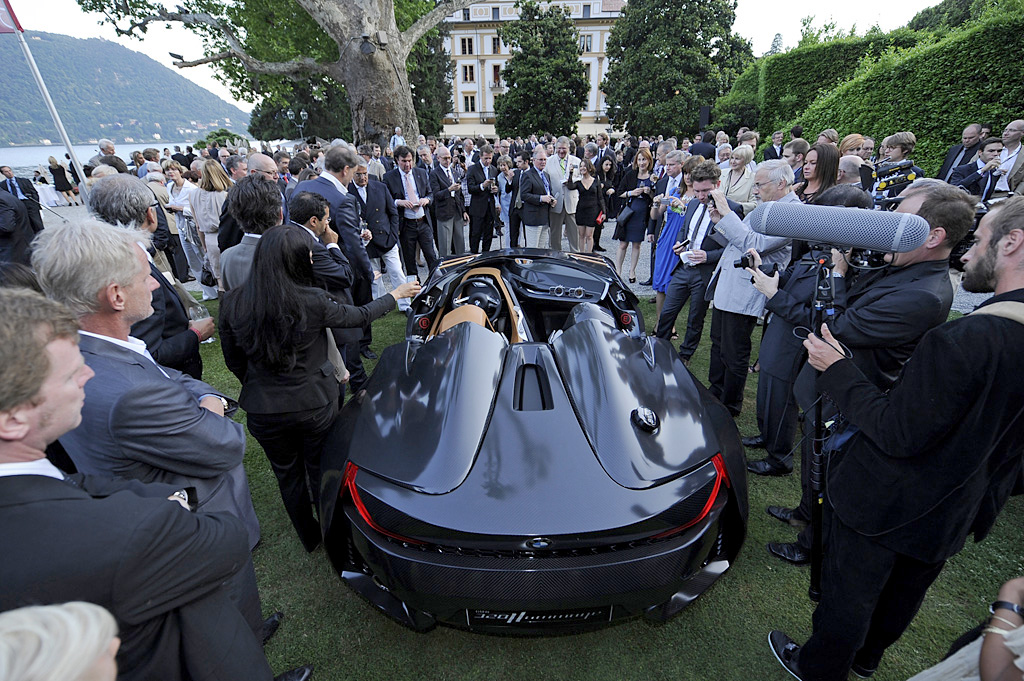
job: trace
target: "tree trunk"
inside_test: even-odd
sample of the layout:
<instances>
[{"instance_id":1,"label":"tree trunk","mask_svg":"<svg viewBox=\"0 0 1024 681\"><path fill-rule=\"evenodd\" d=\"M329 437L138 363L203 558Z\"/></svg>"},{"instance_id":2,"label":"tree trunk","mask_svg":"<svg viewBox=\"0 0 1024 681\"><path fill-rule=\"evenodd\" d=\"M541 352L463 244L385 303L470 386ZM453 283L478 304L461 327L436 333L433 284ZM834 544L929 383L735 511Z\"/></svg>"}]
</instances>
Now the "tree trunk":
<instances>
[{"instance_id":1,"label":"tree trunk","mask_svg":"<svg viewBox=\"0 0 1024 681\"><path fill-rule=\"evenodd\" d=\"M335 80L345 85L352 112L352 124L355 144L376 143L386 147L396 126L401 127L403 136L414 143L419 133L418 125L404 62L391 57L391 46L386 46L367 56L355 49L349 51L349 58L337 64L331 74Z\"/></svg>"}]
</instances>

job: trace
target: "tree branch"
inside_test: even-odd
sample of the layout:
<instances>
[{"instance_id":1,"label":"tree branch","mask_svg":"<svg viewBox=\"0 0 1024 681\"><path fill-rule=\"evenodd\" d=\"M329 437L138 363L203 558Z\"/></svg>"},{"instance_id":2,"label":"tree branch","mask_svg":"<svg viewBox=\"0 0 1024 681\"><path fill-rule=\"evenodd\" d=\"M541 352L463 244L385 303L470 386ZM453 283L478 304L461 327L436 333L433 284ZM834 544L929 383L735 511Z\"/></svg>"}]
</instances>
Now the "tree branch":
<instances>
[{"instance_id":1,"label":"tree branch","mask_svg":"<svg viewBox=\"0 0 1024 681\"><path fill-rule=\"evenodd\" d=\"M407 57L415 43L433 28L443 21L448 15L470 6L480 0L442 0L436 7L425 14L417 20L401 34L403 57Z\"/></svg>"},{"instance_id":2,"label":"tree branch","mask_svg":"<svg viewBox=\"0 0 1024 681\"><path fill-rule=\"evenodd\" d=\"M308 57L284 62L268 62L257 59L248 54L233 28L207 13L194 13L170 12L161 8L157 14L140 18L125 29L116 28L117 34L137 37L137 31L145 33L149 23L174 22L195 26L207 26L220 33L228 46L228 50L196 60L185 60L173 62L175 66L182 68L237 58L248 72L257 74L286 76L295 79L311 74L322 74L327 72L326 66Z\"/></svg>"}]
</instances>

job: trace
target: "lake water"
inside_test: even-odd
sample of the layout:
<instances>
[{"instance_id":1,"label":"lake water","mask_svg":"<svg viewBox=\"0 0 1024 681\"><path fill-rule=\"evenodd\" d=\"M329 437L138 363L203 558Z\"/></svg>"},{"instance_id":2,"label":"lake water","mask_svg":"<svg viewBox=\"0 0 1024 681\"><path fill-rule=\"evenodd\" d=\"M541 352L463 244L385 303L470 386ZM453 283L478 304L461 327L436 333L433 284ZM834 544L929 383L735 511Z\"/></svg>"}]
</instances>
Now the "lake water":
<instances>
[{"instance_id":1,"label":"lake water","mask_svg":"<svg viewBox=\"0 0 1024 681\"><path fill-rule=\"evenodd\" d=\"M56 144L49 146L0 147L0 165L10 165L16 176L32 179L34 171L41 165L48 181L52 184L52 179L47 169L49 155L65 161L70 168L71 164L63 157L67 149L62 145ZM175 145L179 145L184 153L185 145L193 145L193 142L171 141L152 141L144 143L133 144L123 143L116 146L117 155L131 165L130 158L131 152L152 146L162 151L166 146L173 154ZM98 153L97 145L86 144L73 146L80 162L85 165L89 159Z\"/></svg>"}]
</instances>

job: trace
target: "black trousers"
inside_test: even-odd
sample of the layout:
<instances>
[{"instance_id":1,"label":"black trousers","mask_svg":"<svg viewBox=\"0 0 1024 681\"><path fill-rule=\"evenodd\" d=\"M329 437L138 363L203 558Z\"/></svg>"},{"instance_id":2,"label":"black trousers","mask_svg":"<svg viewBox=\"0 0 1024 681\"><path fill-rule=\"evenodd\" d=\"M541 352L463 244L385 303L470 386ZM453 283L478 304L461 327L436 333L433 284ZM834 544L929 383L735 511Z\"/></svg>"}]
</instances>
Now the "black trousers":
<instances>
[{"instance_id":1,"label":"black trousers","mask_svg":"<svg viewBox=\"0 0 1024 681\"><path fill-rule=\"evenodd\" d=\"M428 272L435 269L439 261L434 245L433 233L426 219L412 220L402 217L399 237L404 267L408 277L416 277L418 270L416 259L416 248L418 244L427 263Z\"/></svg>"},{"instance_id":2,"label":"black trousers","mask_svg":"<svg viewBox=\"0 0 1024 681\"><path fill-rule=\"evenodd\" d=\"M709 302L704 300L708 282L702 275L699 269L680 264L675 270L666 291L662 311L657 324L656 337L670 341L672 329L680 312L689 299L690 305L685 335L679 350L680 357L685 360L689 360L695 352L701 340Z\"/></svg>"},{"instance_id":3,"label":"black trousers","mask_svg":"<svg viewBox=\"0 0 1024 681\"><path fill-rule=\"evenodd\" d=\"M663 217L651 225L650 220L648 223L653 229L654 240L650 244L650 270L652 279L655 271L657 244L665 221ZM595 234L595 243L597 238Z\"/></svg>"},{"instance_id":4,"label":"black trousers","mask_svg":"<svg viewBox=\"0 0 1024 681\"><path fill-rule=\"evenodd\" d=\"M247 425L250 432L262 446L275 474L286 510L306 551L312 551L320 544L322 537L319 524L312 511L317 501L312 495L320 493L320 460L325 440L338 412L337 401L315 409L295 412L268 414L247 413Z\"/></svg>"},{"instance_id":5,"label":"black trousers","mask_svg":"<svg viewBox=\"0 0 1024 681\"><path fill-rule=\"evenodd\" d=\"M712 341L709 372L710 392L724 404L733 416L738 416L741 412L751 350L751 335L756 324L757 317L720 310L713 309L711 336Z\"/></svg>"},{"instance_id":6,"label":"black trousers","mask_svg":"<svg viewBox=\"0 0 1024 681\"><path fill-rule=\"evenodd\" d=\"M762 369L759 378L757 396L757 419L759 430L765 442L768 462L777 468L792 470L793 464L792 448L797 429L798 410L791 381L771 375Z\"/></svg>"},{"instance_id":7,"label":"black trousers","mask_svg":"<svg viewBox=\"0 0 1024 681\"><path fill-rule=\"evenodd\" d=\"M825 510L825 553L822 569L822 598L813 615L813 633L800 650L797 661L802 677L808 681L846 681L851 665L855 662L867 669L876 669L885 650L900 638L918 611L928 589L940 573L946 561L928 563L897 553L844 525L826 503Z\"/></svg>"},{"instance_id":8,"label":"black trousers","mask_svg":"<svg viewBox=\"0 0 1024 681\"><path fill-rule=\"evenodd\" d=\"M484 252L491 250L491 245L494 232L494 226L496 217L493 206L493 202L489 202L488 208L484 214L480 216L470 215L470 222L469 245L471 253L481 253L481 246Z\"/></svg>"},{"instance_id":9,"label":"black trousers","mask_svg":"<svg viewBox=\"0 0 1024 681\"><path fill-rule=\"evenodd\" d=\"M522 229L522 214L520 209L516 209L515 206L511 207L509 212L510 228L510 237L509 246L515 248L520 246L520 236Z\"/></svg>"}]
</instances>

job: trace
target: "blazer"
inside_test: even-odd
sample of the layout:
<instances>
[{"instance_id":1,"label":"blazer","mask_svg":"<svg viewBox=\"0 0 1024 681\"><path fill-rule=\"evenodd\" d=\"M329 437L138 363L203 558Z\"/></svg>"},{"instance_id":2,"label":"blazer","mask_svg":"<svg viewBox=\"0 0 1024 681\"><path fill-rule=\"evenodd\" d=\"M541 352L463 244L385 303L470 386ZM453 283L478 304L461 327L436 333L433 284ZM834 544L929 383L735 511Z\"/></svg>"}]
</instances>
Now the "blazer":
<instances>
[{"instance_id":1,"label":"blazer","mask_svg":"<svg viewBox=\"0 0 1024 681\"><path fill-rule=\"evenodd\" d=\"M521 180L523 171L517 168L513 172L513 180L505 185L505 192L511 195L509 202L509 214L517 214L521 213L522 207L522 199L520 195L519 199L520 205L516 205L521 185Z\"/></svg>"},{"instance_id":2,"label":"blazer","mask_svg":"<svg viewBox=\"0 0 1024 681\"><path fill-rule=\"evenodd\" d=\"M550 206L546 203L542 203L540 198L547 193L540 172L533 166L528 170L523 172L520 180L523 205L522 210L522 221L525 226L544 226L548 225Z\"/></svg>"},{"instance_id":3,"label":"blazer","mask_svg":"<svg viewBox=\"0 0 1024 681\"><path fill-rule=\"evenodd\" d=\"M198 336L189 329L189 319L187 311L173 286L154 264L150 262L150 272L159 285L152 293L153 314L131 326L131 335L145 342L149 351L158 364L183 372L196 379L201 380L203 365L199 350Z\"/></svg>"},{"instance_id":4,"label":"blazer","mask_svg":"<svg viewBox=\"0 0 1024 681\"><path fill-rule=\"evenodd\" d=\"M699 143L692 144L689 150L691 155L699 155L703 157L707 160L716 158L716 149L714 145L704 142L697 142Z\"/></svg>"},{"instance_id":5,"label":"blazer","mask_svg":"<svg viewBox=\"0 0 1024 681\"><path fill-rule=\"evenodd\" d=\"M328 345L324 331L328 328L360 328L385 314L395 307L397 301L390 295L385 295L361 307L339 304L321 290L313 288L313 293L304 300L294 301L296 305L302 304L306 315L305 327L295 329L294 344L296 351L295 365L289 370L272 369L250 360L240 342L245 319L237 307L238 296L233 292L226 296L222 305L219 326L226 365L242 383L239 404L247 413L270 414L312 410L338 400L341 387L334 374L334 367L328 358Z\"/></svg>"},{"instance_id":6,"label":"blazer","mask_svg":"<svg viewBox=\"0 0 1024 681\"><path fill-rule=\"evenodd\" d=\"M706 231L704 239L697 245L691 244L691 248L695 248L707 252L707 258L706 262L696 266L698 271L705 283L710 282L711 277L725 249L723 245L715 235L715 230L714 226ZM677 236L676 243L682 243L687 239L693 228L693 220L700 213L699 209L702 204L696 200L692 200L687 204L684 214L684 223ZM730 208L739 215L743 215L743 208L738 204L729 200ZM677 267L682 266L682 261L675 257L670 271L674 273Z\"/></svg>"},{"instance_id":7,"label":"blazer","mask_svg":"<svg viewBox=\"0 0 1024 681\"><path fill-rule=\"evenodd\" d=\"M735 185L732 185L733 171L731 168L722 174L721 186L725 193L726 197L742 205L744 214L750 214L756 207L756 201L753 192L754 177L755 173L747 168L743 168L743 175Z\"/></svg>"},{"instance_id":8,"label":"blazer","mask_svg":"<svg viewBox=\"0 0 1024 681\"><path fill-rule=\"evenodd\" d=\"M354 199L351 195L340 192L332 182L323 177L303 181L296 187L296 191L307 191L320 195L331 205L331 223L334 230L339 236L339 245L351 265L356 279L363 279L368 282L373 282L373 274L369 259L360 237L358 210Z\"/></svg>"},{"instance_id":9,"label":"blazer","mask_svg":"<svg viewBox=\"0 0 1024 681\"><path fill-rule=\"evenodd\" d=\"M971 194L980 197L981 201L986 201L990 198L998 179L990 172L980 173L976 160L954 168L949 178L949 184L962 187Z\"/></svg>"},{"instance_id":10,"label":"blazer","mask_svg":"<svg viewBox=\"0 0 1024 681\"><path fill-rule=\"evenodd\" d=\"M225 681L233 679L271 680L273 676L258 639L228 594L242 571L252 567L243 523L228 514L191 513L165 498L178 487L80 475L71 476L70 482L39 475L0 476L0 543L18 559L0 563L0 611L32 605L87 601L106 607L116 619L122 644L117 654L119 681L192 678Z\"/></svg>"},{"instance_id":11,"label":"blazer","mask_svg":"<svg viewBox=\"0 0 1024 681\"><path fill-rule=\"evenodd\" d=\"M86 385L86 398L80 425L60 438L60 442L81 473L172 484L177 488L196 487L200 509L208 512L227 511L244 522L252 548L259 539L259 528L242 464L246 442L243 425L199 406L199 399L206 395L224 396L212 387L170 368L162 368L138 353L105 340L82 334L79 345L85 361L97 374Z\"/></svg>"},{"instance_id":12,"label":"blazer","mask_svg":"<svg viewBox=\"0 0 1024 681\"><path fill-rule=\"evenodd\" d=\"M466 177L470 196L469 215L475 217L484 217L490 210L492 214L496 212L494 207L496 194L492 194L489 188L482 188L482 183L488 179L494 180L496 185L499 172L493 164L485 169L480 163L475 163L467 169Z\"/></svg>"},{"instance_id":13,"label":"blazer","mask_svg":"<svg viewBox=\"0 0 1024 681\"><path fill-rule=\"evenodd\" d=\"M764 160L776 160L782 158L782 148L781 144L778 150L772 145L770 144L764 148L763 157Z\"/></svg>"},{"instance_id":14,"label":"blazer","mask_svg":"<svg viewBox=\"0 0 1024 681\"><path fill-rule=\"evenodd\" d=\"M1024 153L1019 153L1016 158L1015 162L1011 168L1007 178L1010 191L1017 192L1017 189L1024 177Z\"/></svg>"},{"instance_id":15,"label":"blazer","mask_svg":"<svg viewBox=\"0 0 1024 681\"><path fill-rule=\"evenodd\" d=\"M954 145L950 147L936 177L952 184L952 172L961 165L971 163L976 160L977 154L980 150L981 139L977 144L971 147L966 148L961 144ZM961 151L965 151L960 159L959 165L955 163L960 155Z\"/></svg>"},{"instance_id":16,"label":"blazer","mask_svg":"<svg viewBox=\"0 0 1024 681\"><path fill-rule=\"evenodd\" d=\"M557 202L549 208L554 213L564 212L571 214L575 214L578 201L578 191L564 185L566 178L571 177L574 169L578 171L580 159L570 154L565 157L567 169L563 175L560 165L560 160L556 154L548 158L545 170L550 179L552 187L552 194Z\"/></svg>"},{"instance_id":17,"label":"blazer","mask_svg":"<svg viewBox=\"0 0 1024 681\"><path fill-rule=\"evenodd\" d=\"M226 290L231 290L237 288L246 282L249 276L256 247L260 241L258 235L245 234L239 244L228 249L221 254L221 262L222 280Z\"/></svg>"},{"instance_id":18,"label":"blazer","mask_svg":"<svg viewBox=\"0 0 1024 681\"><path fill-rule=\"evenodd\" d=\"M34 234L42 230L44 226L42 221L40 203L38 193L31 181L25 178L12 178L28 201L23 203L28 213L29 222ZM0 189L10 192L10 188L8 184L8 178L4 177L0 179ZM12 193L11 194L17 198L16 194Z\"/></svg>"},{"instance_id":19,"label":"blazer","mask_svg":"<svg viewBox=\"0 0 1024 681\"><path fill-rule=\"evenodd\" d=\"M447 221L465 212L465 202L461 189L462 169L453 162L449 166L454 182L460 185L454 192L454 197L449 189L450 185L445 168L438 167L431 171L429 178L431 191L433 199L432 203L435 208L435 215L438 221Z\"/></svg>"},{"instance_id":20,"label":"blazer","mask_svg":"<svg viewBox=\"0 0 1024 681\"><path fill-rule=\"evenodd\" d=\"M353 197L360 217L372 234L372 240L365 246L368 257L377 258L391 250L398 241L399 231L398 213L387 189L382 182L374 180L369 182L365 188L367 199L365 204L354 182L348 186L349 195Z\"/></svg>"},{"instance_id":21,"label":"blazer","mask_svg":"<svg viewBox=\"0 0 1024 681\"><path fill-rule=\"evenodd\" d=\"M406 200L401 171L395 167L384 174L384 182L390 193L393 201ZM415 185L418 197L432 199L429 180L426 171L420 168L413 167L411 171ZM405 209L395 205L398 213L400 225L404 225L406 221L404 214ZM424 217L430 225L430 214L429 205L424 207Z\"/></svg>"},{"instance_id":22,"label":"blazer","mask_svg":"<svg viewBox=\"0 0 1024 681\"><path fill-rule=\"evenodd\" d=\"M0 262L13 262L30 266L31 244L34 234L29 219L28 212L24 206L22 201L8 193L4 192L0 194Z\"/></svg>"}]
</instances>

